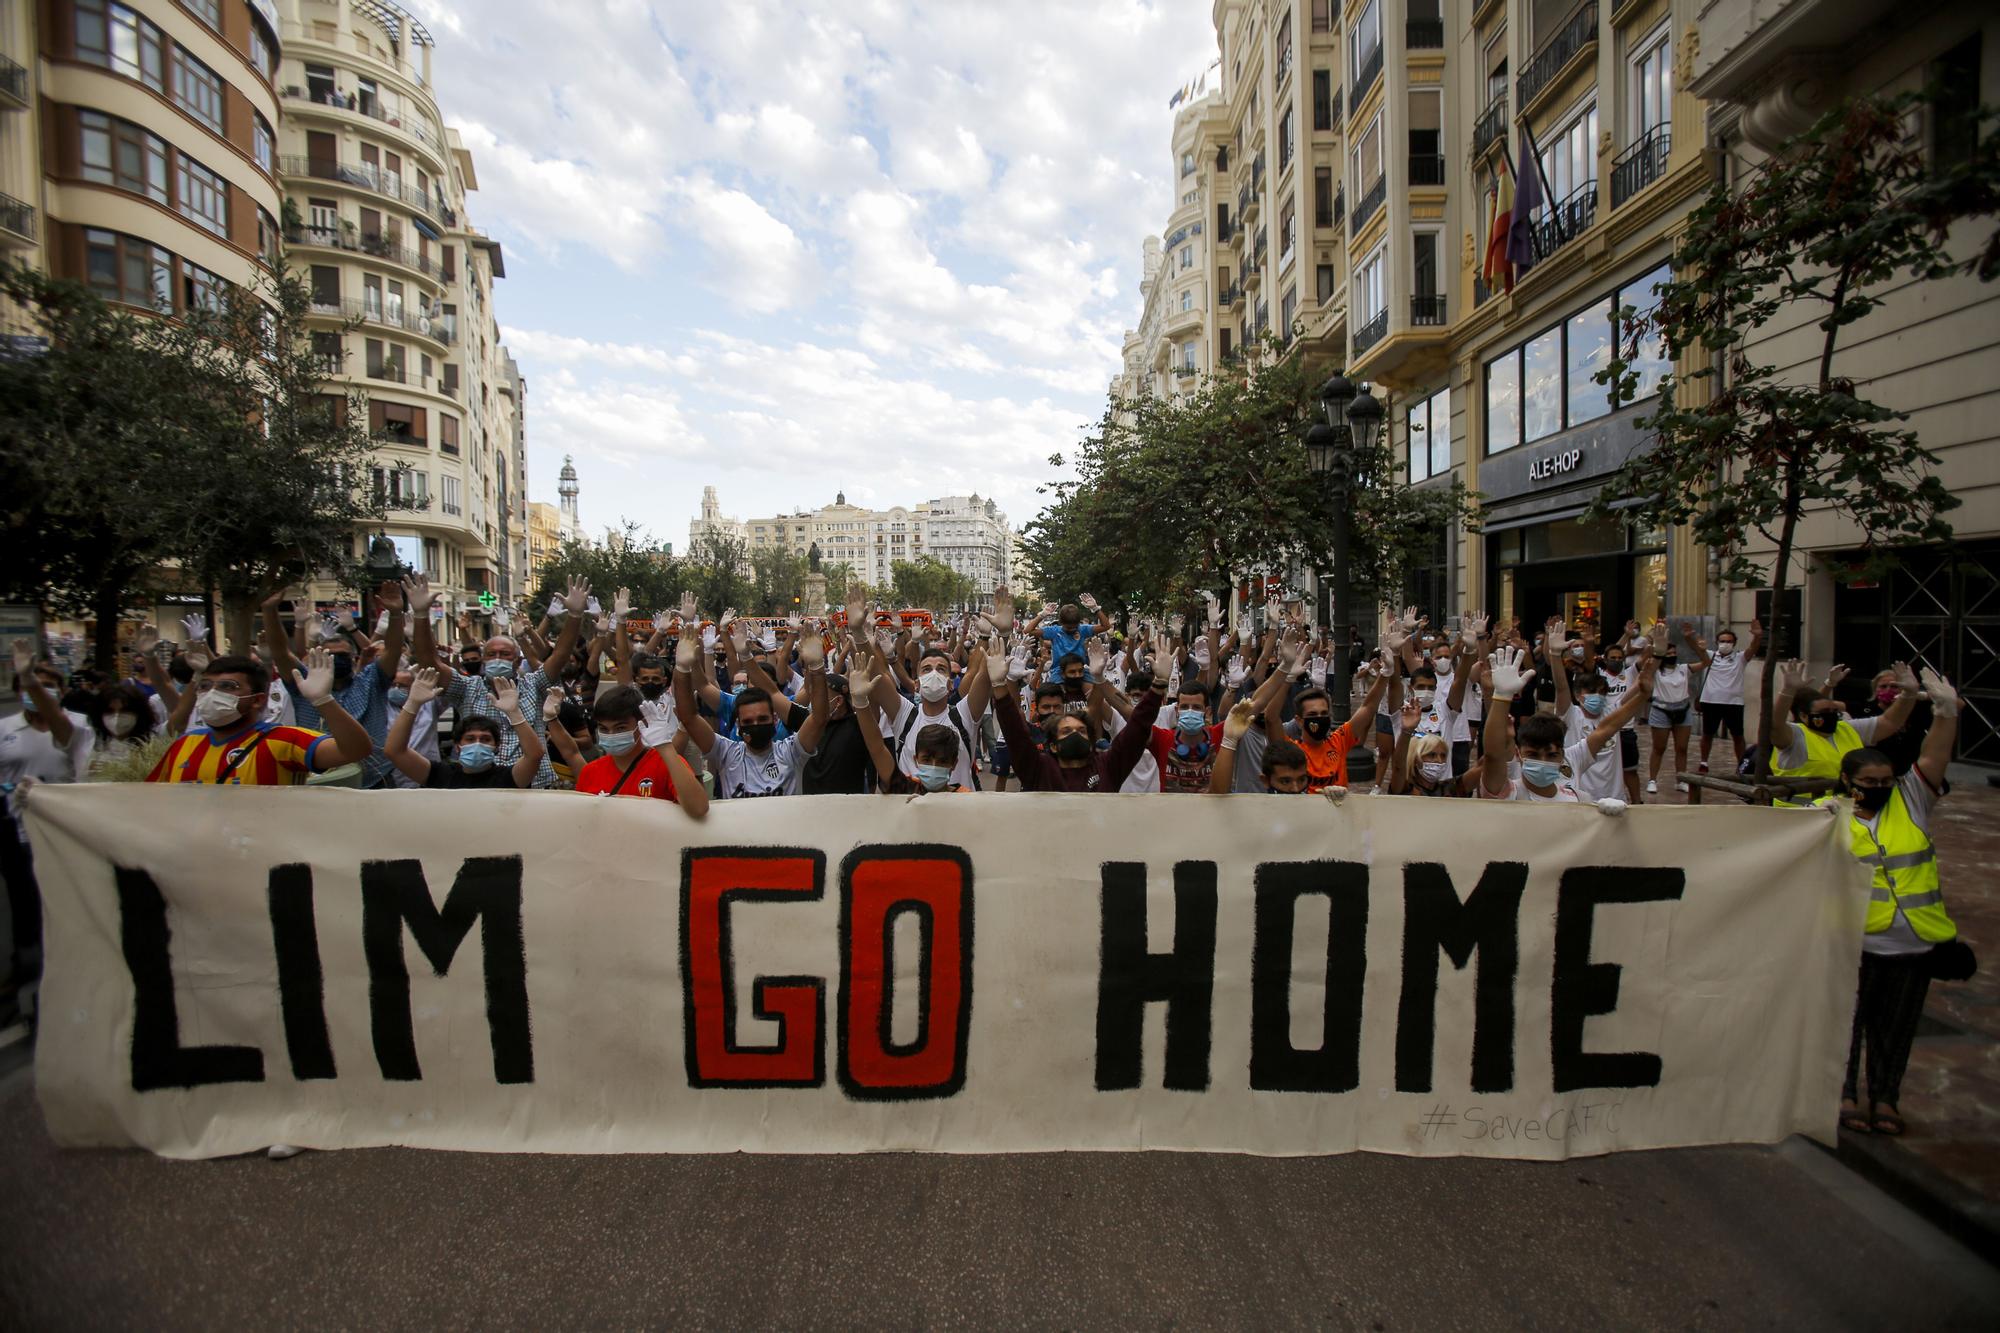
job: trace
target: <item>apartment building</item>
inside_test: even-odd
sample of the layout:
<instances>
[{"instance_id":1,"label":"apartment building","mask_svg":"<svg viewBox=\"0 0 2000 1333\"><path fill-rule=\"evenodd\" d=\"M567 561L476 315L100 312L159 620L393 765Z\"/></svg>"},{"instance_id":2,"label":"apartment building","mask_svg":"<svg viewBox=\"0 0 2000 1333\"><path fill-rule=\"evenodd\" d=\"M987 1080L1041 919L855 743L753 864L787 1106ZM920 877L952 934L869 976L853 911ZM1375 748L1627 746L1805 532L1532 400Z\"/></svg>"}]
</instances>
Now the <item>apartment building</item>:
<instances>
[{"instance_id":1,"label":"apartment building","mask_svg":"<svg viewBox=\"0 0 2000 1333\"><path fill-rule=\"evenodd\" d=\"M738 525L749 556L777 548L807 558L816 547L824 565L847 564L862 581L882 589L894 582L893 564L932 556L972 580L981 605L989 605L992 591L1006 581L1014 559L1014 540L1005 515L992 500L975 495L943 497L914 506L872 510L850 504L841 491L833 504L786 515L744 520ZM713 487L704 494L704 519L696 520L691 536L698 536L704 523L718 520L709 512Z\"/></svg>"},{"instance_id":2,"label":"apartment building","mask_svg":"<svg viewBox=\"0 0 2000 1333\"><path fill-rule=\"evenodd\" d=\"M43 183L41 170L40 87L35 11L32 0L0 0L0 262L43 267L41 239L44 231ZM35 338L32 322L10 302L0 298L0 346L12 351L21 340Z\"/></svg>"},{"instance_id":3,"label":"apartment building","mask_svg":"<svg viewBox=\"0 0 2000 1333\"><path fill-rule=\"evenodd\" d=\"M1946 674L1966 696L1958 743L1961 760L2000 764L2000 592L2000 305L2000 286L1960 277L1919 286L1898 280L1879 309L1844 333L1832 372L1853 379L1864 396L1909 414L1906 424L1939 459L1938 473L1962 506L1949 514L1957 540L1904 553L1900 567L1877 580L1844 581L1836 574L1854 563L1862 536L1832 514L1813 514L1801 529L1807 567L1793 569L1791 613L1802 617L1798 651L1818 666L1920 659ZM1732 180L1752 169L1784 139L1810 125L1842 96L1938 87L1943 99L1909 129L1933 160L1942 162L1969 149L1973 108L2000 102L2000 18L1989 5L1770 0L1756 5L1703 5L1692 26L1698 41L1687 82L1706 101L1708 138ZM1816 379L1820 333L1802 316L1762 329L1747 353L1803 380ZM1739 622L1768 607L1768 593L1716 587L1717 610ZM1988 219L1954 233L1951 246L1961 258L1977 253L1992 230ZM1753 546L1748 554L1769 557L1769 546Z\"/></svg>"},{"instance_id":4,"label":"apartment building","mask_svg":"<svg viewBox=\"0 0 2000 1333\"><path fill-rule=\"evenodd\" d=\"M978 606L990 607L993 592L1007 582L1012 564L1013 537L1006 516L994 500L974 494L967 496L948 496L923 502L915 511L923 523L927 553L971 581Z\"/></svg>"}]
</instances>

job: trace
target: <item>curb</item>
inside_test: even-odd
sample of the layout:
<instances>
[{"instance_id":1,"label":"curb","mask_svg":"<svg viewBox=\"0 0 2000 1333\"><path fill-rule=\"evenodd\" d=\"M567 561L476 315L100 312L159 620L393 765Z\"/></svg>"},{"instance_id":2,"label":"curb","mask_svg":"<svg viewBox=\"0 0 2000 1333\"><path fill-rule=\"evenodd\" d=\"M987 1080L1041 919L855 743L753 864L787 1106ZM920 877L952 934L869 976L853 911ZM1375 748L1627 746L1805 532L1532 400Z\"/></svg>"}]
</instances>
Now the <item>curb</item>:
<instances>
[{"instance_id":1,"label":"curb","mask_svg":"<svg viewBox=\"0 0 2000 1333\"><path fill-rule=\"evenodd\" d=\"M1992 1264L2000 1268L2000 1207L1900 1146L1895 1140L1840 1129L1837 1146L1830 1147L1813 1139L1809 1141Z\"/></svg>"}]
</instances>

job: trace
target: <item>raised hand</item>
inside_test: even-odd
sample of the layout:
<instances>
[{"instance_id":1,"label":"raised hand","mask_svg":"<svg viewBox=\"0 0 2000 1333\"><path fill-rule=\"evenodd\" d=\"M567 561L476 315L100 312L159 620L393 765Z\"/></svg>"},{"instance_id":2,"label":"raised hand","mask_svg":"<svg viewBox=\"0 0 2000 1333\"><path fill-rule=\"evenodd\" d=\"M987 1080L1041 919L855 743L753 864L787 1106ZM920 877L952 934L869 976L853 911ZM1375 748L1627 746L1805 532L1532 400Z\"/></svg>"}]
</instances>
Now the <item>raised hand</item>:
<instances>
[{"instance_id":1,"label":"raised hand","mask_svg":"<svg viewBox=\"0 0 2000 1333\"><path fill-rule=\"evenodd\" d=\"M1467 610L1462 620L1459 638L1460 645L1468 652L1476 652L1480 645L1481 635L1485 620L1484 615L1480 610Z\"/></svg>"},{"instance_id":2,"label":"raised hand","mask_svg":"<svg viewBox=\"0 0 2000 1333\"><path fill-rule=\"evenodd\" d=\"M352 608L343 605L336 608L331 620L338 632L344 635L352 634L355 628L355 616Z\"/></svg>"},{"instance_id":3,"label":"raised hand","mask_svg":"<svg viewBox=\"0 0 2000 1333\"><path fill-rule=\"evenodd\" d=\"M846 674L851 708L857 712L870 706L874 679L870 674L866 655L857 653ZM993 662L1002 661L1004 671L1004 659L996 655L989 656L987 663L989 678L996 685L1002 682L993 679Z\"/></svg>"},{"instance_id":4,"label":"raised hand","mask_svg":"<svg viewBox=\"0 0 2000 1333\"><path fill-rule=\"evenodd\" d=\"M378 605L388 610L400 613L405 609L405 597L402 583L394 580L385 580L379 586L376 594Z\"/></svg>"},{"instance_id":5,"label":"raised hand","mask_svg":"<svg viewBox=\"0 0 2000 1333\"><path fill-rule=\"evenodd\" d=\"M1033 672L1029 662L1030 643L1025 637L1016 643L1008 660L1006 670L1009 677L1016 680L1027 680Z\"/></svg>"},{"instance_id":6,"label":"raised hand","mask_svg":"<svg viewBox=\"0 0 2000 1333\"><path fill-rule=\"evenodd\" d=\"M1507 648L1496 651L1489 658L1493 698L1500 700L1511 700L1524 692L1537 674L1532 668L1523 670L1521 666L1524 656L1521 648Z\"/></svg>"},{"instance_id":7,"label":"raised hand","mask_svg":"<svg viewBox=\"0 0 2000 1333\"><path fill-rule=\"evenodd\" d=\"M1223 740L1225 747L1232 748L1251 728L1255 712L1254 705L1247 700L1238 702L1231 708L1224 721Z\"/></svg>"},{"instance_id":8,"label":"raised hand","mask_svg":"<svg viewBox=\"0 0 2000 1333\"><path fill-rule=\"evenodd\" d=\"M737 618L738 612L734 607L726 609L717 623L717 629L722 632L728 631Z\"/></svg>"},{"instance_id":9,"label":"raised hand","mask_svg":"<svg viewBox=\"0 0 2000 1333\"><path fill-rule=\"evenodd\" d=\"M29 637L17 637L10 642L12 663L17 682L31 672L36 656L36 641Z\"/></svg>"},{"instance_id":10,"label":"raised hand","mask_svg":"<svg viewBox=\"0 0 2000 1333\"><path fill-rule=\"evenodd\" d=\"M1267 599L1265 610L1266 625L1271 629L1275 630L1282 626L1283 618L1282 606L1279 600L1275 597Z\"/></svg>"},{"instance_id":11,"label":"raised hand","mask_svg":"<svg viewBox=\"0 0 2000 1333\"><path fill-rule=\"evenodd\" d=\"M413 671L406 707L418 710L436 698L439 693L440 674L435 668L420 668ZM495 691L496 700L499 694Z\"/></svg>"},{"instance_id":12,"label":"raised hand","mask_svg":"<svg viewBox=\"0 0 2000 1333\"><path fill-rule=\"evenodd\" d=\"M1108 651L1100 636L1094 636L1087 641L1086 650L1087 667L1093 679L1103 679L1108 658Z\"/></svg>"},{"instance_id":13,"label":"raised hand","mask_svg":"<svg viewBox=\"0 0 2000 1333\"><path fill-rule=\"evenodd\" d=\"M619 587L615 593L613 602L612 613L614 620L621 621L630 614L632 603L631 591L629 587Z\"/></svg>"},{"instance_id":14,"label":"raised hand","mask_svg":"<svg viewBox=\"0 0 2000 1333\"><path fill-rule=\"evenodd\" d=\"M639 727L640 740L645 745L656 748L671 744L677 729L677 720L671 695L667 695L658 700L648 700L641 704Z\"/></svg>"},{"instance_id":15,"label":"raised hand","mask_svg":"<svg viewBox=\"0 0 2000 1333\"><path fill-rule=\"evenodd\" d=\"M726 617L729 640L733 651L740 657L746 653L748 646L748 631L746 626L733 620L733 612L730 617Z\"/></svg>"},{"instance_id":16,"label":"raised hand","mask_svg":"<svg viewBox=\"0 0 2000 1333\"><path fill-rule=\"evenodd\" d=\"M159 629L155 625L147 624L137 630L134 637L134 650L141 655L151 655L160 643L161 637Z\"/></svg>"},{"instance_id":17,"label":"raised hand","mask_svg":"<svg viewBox=\"0 0 2000 1333\"><path fill-rule=\"evenodd\" d=\"M1568 634L1567 627L1560 618L1551 618L1545 626L1544 649L1547 660L1553 663L1559 660L1566 654L1568 646Z\"/></svg>"},{"instance_id":18,"label":"raised hand","mask_svg":"<svg viewBox=\"0 0 2000 1333\"><path fill-rule=\"evenodd\" d=\"M1907 695L1919 693L1920 685L1919 679L1907 661L1896 661L1891 666L1895 683L1900 692Z\"/></svg>"},{"instance_id":19,"label":"raised hand","mask_svg":"<svg viewBox=\"0 0 2000 1333\"><path fill-rule=\"evenodd\" d=\"M296 671L296 681L302 695L317 708L324 705L331 700L334 665L331 654L325 649L316 647L308 652L306 666Z\"/></svg>"},{"instance_id":20,"label":"raised hand","mask_svg":"<svg viewBox=\"0 0 2000 1333\"><path fill-rule=\"evenodd\" d=\"M1662 656L1668 650L1668 628L1664 621L1656 620L1648 634L1649 647L1655 656Z\"/></svg>"},{"instance_id":21,"label":"raised hand","mask_svg":"<svg viewBox=\"0 0 2000 1333\"><path fill-rule=\"evenodd\" d=\"M705 640L702 628L693 615L689 614L682 618L679 645L675 656L674 667L677 672L692 674L696 660L704 654L704 642L712 643L712 638ZM713 636L712 628L707 634Z\"/></svg>"},{"instance_id":22,"label":"raised hand","mask_svg":"<svg viewBox=\"0 0 2000 1333\"><path fill-rule=\"evenodd\" d=\"M184 651L183 658L197 677L208 667L213 658L203 641L195 640Z\"/></svg>"},{"instance_id":23,"label":"raised hand","mask_svg":"<svg viewBox=\"0 0 2000 1333\"><path fill-rule=\"evenodd\" d=\"M545 723L553 723L557 722L566 691L561 686L553 686L544 692L542 707L542 717ZM414 687L411 695L414 699Z\"/></svg>"},{"instance_id":24,"label":"raised hand","mask_svg":"<svg viewBox=\"0 0 2000 1333\"><path fill-rule=\"evenodd\" d=\"M1421 721L1422 709L1415 699L1414 692L1406 694L1398 714L1404 731L1412 731Z\"/></svg>"},{"instance_id":25,"label":"raised hand","mask_svg":"<svg viewBox=\"0 0 2000 1333\"><path fill-rule=\"evenodd\" d=\"M591 602L589 581L574 578L567 581L567 586L563 596L563 603L569 614L580 616L588 610Z\"/></svg>"},{"instance_id":26,"label":"raised hand","mask_svg":"<svg viewBox=\"0 0 2000 1333\"><path fill-rule=\"evenodd\" d=\"M496 706L504 716L510 716L517 710L519 703L519 689L512 679L504 677L494 677L488 683L488 688Z\"/></svg>"},{"instance_id":27,"label":"raised hand","mask_svg":"<svg viewBox=\"0 0 2000 1333\"><path fill-rule=\"evenodd\" d=\"M1307 674L1310 685L1315 689L1325 689L1329 665L1328 658L1314 654L1309 660Z\"/></svg>"},{"instance_id":28,"label":"raised hand","mask_svg":"<svg viewBox=\"0 0 2000 1333\"><path fill-rule=\"evenodd\" d=\"M1304 673L1305 667L1303 646L1294 639L1288 637L1281 641L1278 648L1279 669L1286 677L1296 677Z\"/></svg>"},{"instance_id":29,"label":"raised hand","mask_svg":"<svg viewBox=\"0 0 2000 1333\"><path fill-rule=\"evenodd\" d=\"M1835 664L1829 669L1823 685L1823 692L1830 693L1850 675L1850 668L1843 664Z\"/></svg>"},{"instance_id":30,"label":"raised hand","mask_svg":"<svg viewBox=\"0 0 2000 1333\"><path fill-rule=\"evenodd\" d=\"M206 641L209 630L208 622L202 613L196 612L187 616L180 622L187 634L188 642Z\"/></svg>"},{"instance_id":31,"label":"raised hand","mask_svg":"<svg viewBox=\"0 0 2000 1333\"><path fill-rule=\"evenodd\" d=\"M1225 680L1228 687L1234 691L1240 691L1249 675L1249 665L1240 653L1232 657L1226 667Z\"/></svg>"},{"instance_id":32,"label":"raised hand","mask_svg":"<svg viewBox=\"0 0 2000 1333\"><path fill-rule=\"evenodd\" d=\"M825 660L824 642L819 634L809 634L799 638L797 642L798 655L801 666L807 671L815 671L823 667Z\"/></svg>"},{"instance_id":33,"label":"raised hand","mask_svg":"<svg viewBox=\"0 0 2000 1333\"><path fill-rule=\"evenodd\" d=\"M1782 694L1795 694L1805 687L1808 676L1806 664L1801 659L1785 659L1777 664L1775 689Z\"/></svg>"},{"instance_id":34,"label":"raised hand","mask_svg":"<svg viewBox=\"0 0 2000 1333\"><path fill-rule=\"evenodd\" d=\"M1959 713L1960 699L1958 693L1945 677L1931 668L1927 667L1922 671L1921 684L1932 706L1934 717L1946 719L1955 718Z\"/></svg>"},{"instance_id":35,"label":"raised hand","mask_svg":"<svg viewBox=\"0 0 2000 1333\"><path fill-rule=\"evenodd\" d=\"M1184 615L1176 613L1170 616L1168 621L1169 629L1173 637L1178 640L1182 634L1185 627L1186 620Z\"/></svg>"},{"instance_id":36,"label":"raised hand","mask_svg":"<svg viewBox=\"0 0 2000 1333\"><path fill-rule=\"evenodd\" d=\"M1080 595L1079 604L1085 610L1094 614L1100 611L1100 606L1096 598L1091 594L1087 592Z\"/></svg>"},{"instance_id":37,"label":"raised hand","mask_svg":"<svg viewBox=\"0 0 2000 1333\"><path fill-rule=\"evenodd\" d=\"M1206 628L1219 631L1222 617L1222 603L1220 598L1211 593L1203 593L1206 605Z\"/></svg>"},{"instance_id":38,"label":"raised hand","mask_svg":"<svg viewBox=\"0 0 2000 1333\"><path fill-rule=\"evenodd\" d=\"M696 621L697 617L697 600L693 592L685 592L680 600L679 615L682 622Z\"/></svg>"},{"instance_id":39,"label":"raised hand","mask_svg":"<svg viewBox=\"0 0 2000 1333\"><path fill-rule=\"evenodd\" d=\"M1384 633L1381 647L1399 657L1409 642L1414 628L1399 618L1392 620Z\"/></svg>"}]
</instances>

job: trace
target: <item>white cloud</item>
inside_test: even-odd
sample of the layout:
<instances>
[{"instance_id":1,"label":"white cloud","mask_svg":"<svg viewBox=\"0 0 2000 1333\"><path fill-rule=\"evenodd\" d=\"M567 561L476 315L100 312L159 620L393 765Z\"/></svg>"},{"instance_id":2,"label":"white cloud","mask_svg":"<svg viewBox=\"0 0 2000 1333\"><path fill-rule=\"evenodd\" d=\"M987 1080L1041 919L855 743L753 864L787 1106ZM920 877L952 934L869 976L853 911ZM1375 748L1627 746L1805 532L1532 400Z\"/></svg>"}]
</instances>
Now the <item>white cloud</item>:
<instances>
[{"instance_id":1,"label":"white cloud","mask_svg":"<svg viewBox=\"0 0 2000 1333\"><path fill-rule=\"evenodd\" d=\"M768 313L806 302L812 294L813 266L808 250L791 227L770 214L759 202L742 191L724 188L709 179L699 178L681 184L677 189L678 215L704 243L715 266L704 278L720 294L754 312Z\"/></svg>"}]
</instances>

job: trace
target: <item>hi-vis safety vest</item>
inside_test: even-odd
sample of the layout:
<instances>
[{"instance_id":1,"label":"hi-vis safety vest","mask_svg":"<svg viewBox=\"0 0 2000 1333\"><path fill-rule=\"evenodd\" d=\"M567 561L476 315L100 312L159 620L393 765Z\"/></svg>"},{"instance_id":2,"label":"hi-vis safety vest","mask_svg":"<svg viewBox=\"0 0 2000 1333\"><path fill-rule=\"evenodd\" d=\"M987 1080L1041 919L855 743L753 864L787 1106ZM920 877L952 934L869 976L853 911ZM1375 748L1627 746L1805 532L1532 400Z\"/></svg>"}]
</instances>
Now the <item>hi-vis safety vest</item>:
<instances>
[{"instance_id":1,"label":"hi-vis safety vest","mask_svg":"<svg viewBox=\"0 0 2000 1333\"><path fill-rule=\"evenodd\" d=\"M1826 736L1797 721L1791 723L1794 730L1802 737L1807 756L1805 762L1795 767L1788 767L1774 763L1769 772L1776 777L1801 777L1838 779L1842 757L1850 751L1863 748L1864 743L1852 725L1843 718L1838 724L1832 736ZM1773 806L1797 806L1800 802L1774 800Z\"/></svg>"},{"instance_id":2,"label":"hi-vis safety vest","mask_svg":"<svg viewBox=\"0 0 2000 1333\"><path fill-rule=\"evenodd\" d=\"M1920 940L1931 944L1954 939L1957 931L1944 906L1934 844L1924 830L1911 817L1900 791L1893 791L1872 832L1860 817L1850 814L1850 847L1857 860L1872 869L1871 897L1866 922L1866 933L1875 934L1889 930L1899 907ZM1817 804L1832 804L1835 798L1829 797Z\"/></svg>"}]
</instances>

